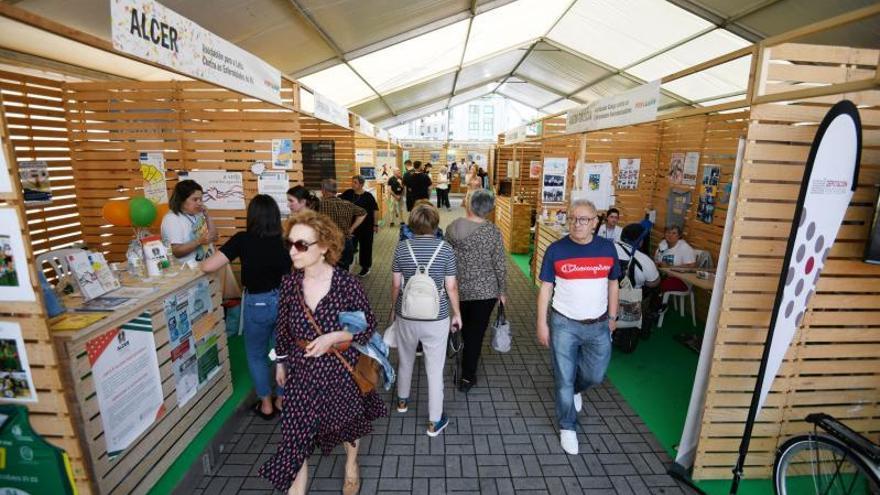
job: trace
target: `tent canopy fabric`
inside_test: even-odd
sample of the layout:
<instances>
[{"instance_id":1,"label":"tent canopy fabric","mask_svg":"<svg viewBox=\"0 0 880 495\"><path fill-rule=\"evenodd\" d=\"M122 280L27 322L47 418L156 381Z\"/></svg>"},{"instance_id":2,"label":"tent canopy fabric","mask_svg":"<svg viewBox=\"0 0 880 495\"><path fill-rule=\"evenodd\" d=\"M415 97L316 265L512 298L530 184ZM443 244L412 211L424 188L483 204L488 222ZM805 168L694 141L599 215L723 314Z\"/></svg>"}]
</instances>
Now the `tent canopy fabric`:
<instances>
[{"instance_id":1,"label":"tent canopy fabric","mask_svg":"<svg viewBox=\"0 0 880 495\"><path fill-rule=\"evenodd\" d=\"M161 3L258 56L315 91L320 92L381 127L389 127L490 94L499 94L548 114L557 113L636 86L746 46L761 39L871 4L873 0L839 0L831 3L800 0L342 0L165 0ZM746 91L750 61L747 56L663 85L663 107L710 104L736 99ZM110 18L108 0L19 0L15 5L109 40ZM806 41L876 47L880 21L875 19L841 32L830 32Z\"/></svg>"}]
</instances>

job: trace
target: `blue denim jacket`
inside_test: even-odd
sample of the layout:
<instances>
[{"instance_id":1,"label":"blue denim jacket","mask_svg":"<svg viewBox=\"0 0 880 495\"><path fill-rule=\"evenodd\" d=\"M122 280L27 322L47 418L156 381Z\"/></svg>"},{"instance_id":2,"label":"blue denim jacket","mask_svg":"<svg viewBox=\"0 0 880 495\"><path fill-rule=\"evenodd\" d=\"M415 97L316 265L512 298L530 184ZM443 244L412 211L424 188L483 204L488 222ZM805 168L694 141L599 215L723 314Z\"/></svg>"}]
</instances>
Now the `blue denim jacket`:
<instances>
[{"instance_id":1,"label":"blue denim jacket","mask_svg":"<svg viewBox=\"0 0 880 495\"><path fill-rule=\"evenodd\" d=\"M396 379L395 371L389 360L389 350L382 337L378 332L374 332L369 342L365 346L352 341L352 345L360 352L377 361L383 369L384 387L386 391L391 388ZM364 312L360 311L352 312L340 312L338 317L340 325L354 335L361 333L366 330L367 324Z\"/></svg>"}]
</instances>

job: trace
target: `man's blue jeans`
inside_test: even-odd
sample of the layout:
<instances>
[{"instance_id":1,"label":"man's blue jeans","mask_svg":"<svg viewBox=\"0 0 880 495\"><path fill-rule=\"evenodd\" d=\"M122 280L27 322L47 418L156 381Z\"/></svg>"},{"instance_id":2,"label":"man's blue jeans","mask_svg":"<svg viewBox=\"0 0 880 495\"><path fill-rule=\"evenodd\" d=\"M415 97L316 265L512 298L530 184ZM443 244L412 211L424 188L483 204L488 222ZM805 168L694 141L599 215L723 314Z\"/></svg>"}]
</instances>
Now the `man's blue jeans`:
<instances>
[{"instance_id":1,"label":"man's blue jeans","mask_svg":"<svg viewBox=\"0 0 880 495\"><path fill-rule=\"evenodd\" d=\"M279 290L274 290L257 294L249 293L245 294L243 317L244 339L248 368L254 384L256 395L260 398L268 397L271 393L271 387L275 377L271 375L270 362L268 358L269 349L274 341L276 321L278 314L278 304ZM276 394L281 395L282 389L279 385Z\"/></svg>"},{"instance_id":2,"label":"man's blue jeans","mask_svg":"<svg viewBox=\"0 0 880 495\"><path fill-rule=\"evenodd\" d=\"M552 309L549 324L550 330L551 352L556 392L556 414L560 430L576 430L577 422L577 413L574 407L573 399L574 395L602 382L611 357L611 335L607 320L591 324L585 324L569 319Z\"/></svg>"}]
</instances>

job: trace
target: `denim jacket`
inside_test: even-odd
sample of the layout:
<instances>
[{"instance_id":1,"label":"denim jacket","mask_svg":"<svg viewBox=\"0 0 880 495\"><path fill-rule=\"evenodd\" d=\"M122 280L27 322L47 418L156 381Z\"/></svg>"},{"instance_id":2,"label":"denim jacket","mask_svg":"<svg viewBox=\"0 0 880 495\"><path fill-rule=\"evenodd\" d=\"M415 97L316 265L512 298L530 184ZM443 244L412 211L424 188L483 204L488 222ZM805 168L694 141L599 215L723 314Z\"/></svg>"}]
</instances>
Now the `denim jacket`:
<instances>
[{"instance_id":1,"label":"denim jacket","mask_svg":"<svg viewBox=\"0 0 880 495\"><path fill-rule=\"evenodd\" d=\"M361 345L355 342L351 344L356 349L363 354L377 361L382 368L384 381L384 388L387 392L391 388L396 379L395 371L389 360L389 350L380 333L375 331L369 342L365 345ZM356 311L352 312L339 312L339 324L352 334L359 334L366 330L367 324L365 316L362 311Z\"/></svg>"}]
</instances>

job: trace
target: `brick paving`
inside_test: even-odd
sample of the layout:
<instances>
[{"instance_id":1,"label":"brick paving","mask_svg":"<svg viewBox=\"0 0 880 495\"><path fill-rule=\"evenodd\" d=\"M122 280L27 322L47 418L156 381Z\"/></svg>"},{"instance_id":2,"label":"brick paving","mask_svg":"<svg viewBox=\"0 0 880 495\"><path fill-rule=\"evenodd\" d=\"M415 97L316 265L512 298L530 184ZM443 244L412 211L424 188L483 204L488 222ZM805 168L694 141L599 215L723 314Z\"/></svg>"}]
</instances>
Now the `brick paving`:
<instances>
[{"instance_id":1,"label":"brick paving","mask_svg":"<svg viewBox=\"0 0 880 495\"><path fill-rule=\"evenodd\" d=\"M409 413L399 414L391 409L390 416L374 423L374 433L362 440L359 458L362 481L361 494L609 494L682 494L693 492L666 474L666 467L671 461L663 448L610 382L584 393L584 411L579 415L581 454L575 457L564 454L560 447L554 417L553 386L548 350L539 347L534 337L535 289L522 272L509 262L508 317L515 333L511 353L498 355L489 348L487 338L476 386L466 396L452 386L452 369L446 368L445 408L451 423L439 437L429 438L424 433L427 422L427 382L423 372L423 363L418 359ZM236 415L225 428L230 433L214 458L212 473L178 487L177 492L191 494L273 494L272 487L256 475L258 467L276 450L280 437L280 421L265 422L247 411ZM384 227L376 238L374 267L364 284L383 329L390 310L390 256L397 241L397 228ZM344 471L345 453L340 446L329 456L313 455L309 462L311 494L340 493ZM464 213L454 200L452 212L443 212L443 225ZM394 390L382 395L390 406Z\"/></svg>"}]
</instances>

